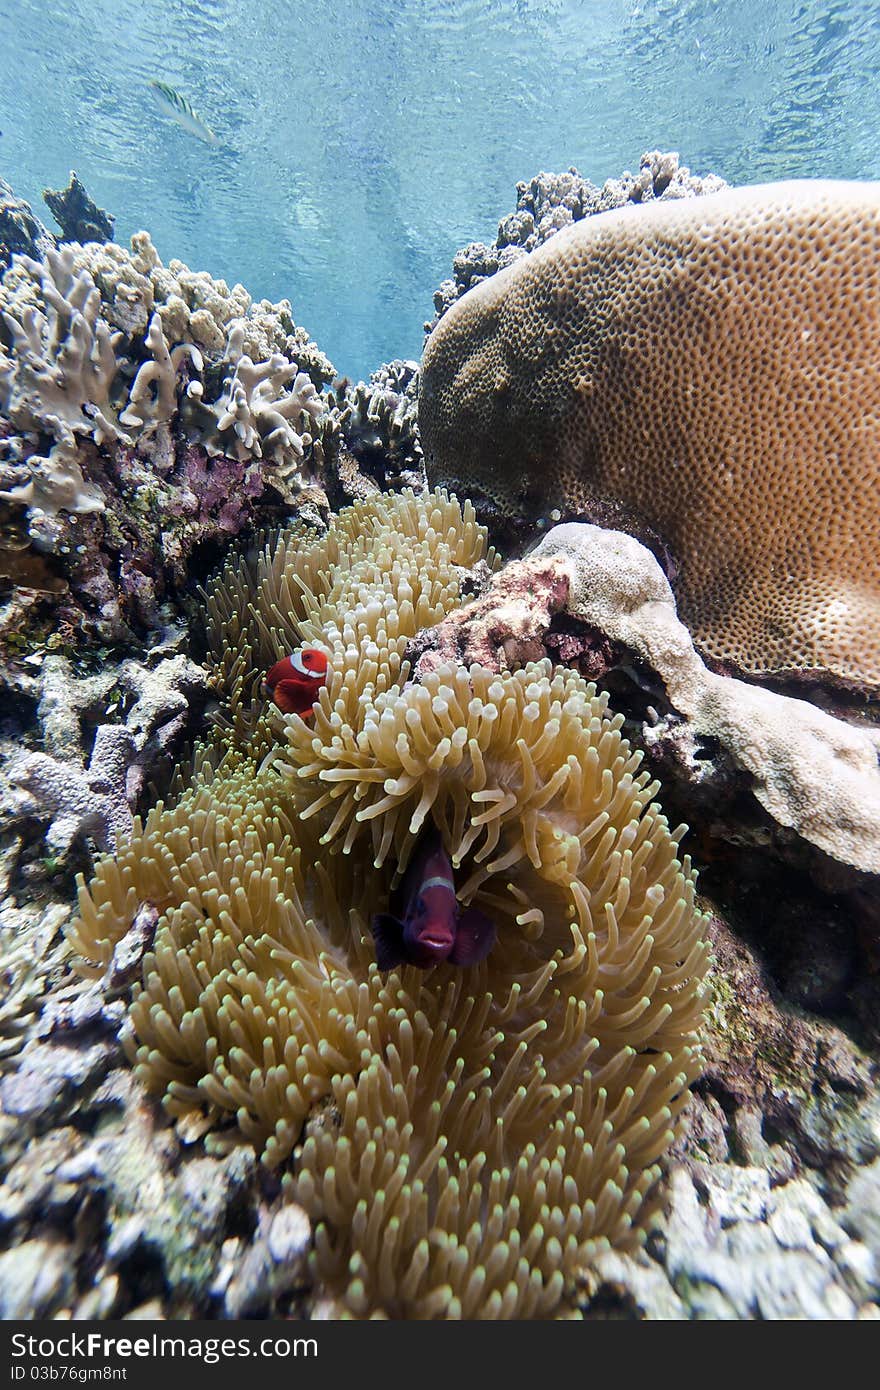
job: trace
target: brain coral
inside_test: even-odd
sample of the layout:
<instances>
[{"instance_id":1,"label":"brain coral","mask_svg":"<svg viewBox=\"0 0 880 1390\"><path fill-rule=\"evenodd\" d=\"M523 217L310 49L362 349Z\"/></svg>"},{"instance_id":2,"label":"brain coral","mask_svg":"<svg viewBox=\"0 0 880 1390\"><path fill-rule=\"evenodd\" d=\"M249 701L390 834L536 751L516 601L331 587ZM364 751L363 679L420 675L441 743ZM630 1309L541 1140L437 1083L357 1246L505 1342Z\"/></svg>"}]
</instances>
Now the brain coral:
<instances>
[{"instance_id":1,"label":"brain coral","mask_svg":"<svg viewBox=\"0 0 880 1390\"><path fill-rule=\"evenodd\" d=\"M598 1250L636 1242L655 1206L658 1168L696 1072L707 951L693 897L693 875L653 798L655 791L592 686L545 663L499 677L480 669L442 668L421 684L408 684L404 645L426 615L450 611L460 600L460 580L485 553L485 534L452 499L408 495L357 505L324 537L284 532L251 563L230 564L209 595L211 635L231 704L220 744L200 757L193 783L174 806L158 806L82 888L73 946L99 971L145 900L161 915L132 1009L130 1046L140 1077L190 1135L212 1128L212 1144L252 1141L315 1221L314 1272L356 1316L495 1318L554 1316L569 1307L577 1274ZM496 915L500 939L487 960L471 969L377 971L368 927L427 814L440 826L459 869L460 894ZM311 724L261 702L249 665L318 632L331 654L331 674Z\"/></svg>"},{"instance_id":2,"label":"brain coral","mask_svg":"<svg viewBox=\"0 0 880 1390\"><path fill-rule=\"evenodd\" d=\"M880 488L880 376L876 367L880 342L880 184L801 181L727 190L696 199L623 208L581 221L469 292L448 311L429 339L423 359L419 422L429 479L466 490L504 526L558 510L613 523L667 549L681 615L706 653L750 673L817 670L871 687L880 686Z\"/></svg>"}]
</instances>

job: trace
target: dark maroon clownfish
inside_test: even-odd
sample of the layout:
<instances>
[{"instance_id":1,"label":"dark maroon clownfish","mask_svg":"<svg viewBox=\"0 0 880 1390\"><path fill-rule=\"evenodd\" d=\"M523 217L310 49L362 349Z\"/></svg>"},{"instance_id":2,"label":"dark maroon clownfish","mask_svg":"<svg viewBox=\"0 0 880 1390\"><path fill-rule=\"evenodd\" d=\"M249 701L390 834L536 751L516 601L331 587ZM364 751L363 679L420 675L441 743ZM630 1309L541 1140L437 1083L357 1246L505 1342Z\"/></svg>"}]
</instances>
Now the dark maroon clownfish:
<instances>
[{"instance_id":1,"label":"dark maroon clownfish","mask_svg":"<svg viewBox=\"0 0 880 1390\"><path fill-rule=\"evenodd\" d=\"M374 916L371 926L379 969L386 972L402 964L412 964L424 969L446 961L459 966L470 966L484 959L494 943L496 932L494 923L475 907L462 908L456 898L452 864L437 830L432 825L417 844L399 886L392 893L388 912Z\"/></svg>"},{"instance_id":2,"label":"dark maroon clownfish","mask_svg":"<svg viewBox=\"0 0 880 1390\"><path fill-rule=\"evenodd\" d=\"M328 658L325 652L315 647L303 646L276 663L266 674L265 683L276 706L284 713L296 713L305 719L311 715L321 687L325 684L328 670Z\"/></svg>"}]
</instances>

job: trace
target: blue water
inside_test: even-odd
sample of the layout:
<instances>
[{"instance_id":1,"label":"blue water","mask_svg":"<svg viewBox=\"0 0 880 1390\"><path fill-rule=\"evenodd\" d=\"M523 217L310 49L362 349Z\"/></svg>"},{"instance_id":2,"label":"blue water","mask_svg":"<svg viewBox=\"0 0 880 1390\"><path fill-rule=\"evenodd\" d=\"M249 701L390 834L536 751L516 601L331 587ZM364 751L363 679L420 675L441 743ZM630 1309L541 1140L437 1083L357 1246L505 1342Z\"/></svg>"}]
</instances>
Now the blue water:
<instances>
[{"instance_id":1,"label":"blue water","mask_svg":"<svg viewBox=\"0 0 880 1390\"><path fill-rule=\"evenodd\" d=\"M472 239L494 239L498 217L515 207L515 181L573 165L596 182L636 166L644 148L678 149L690 168L744 183L793 176L880 177L880 4L694 0L451 0L332 0L0 0L0 173L53 226L40 197L43 186L62 187L74 167L98 202L116 215L118 240L146 227L162 255L244 284L254 297L290 298L297 318L344 372L361 377L392 356L419 356L434 289L449 272L454 251ZM146 86L155 77L184 93L221 140L210 148L160 115Z\"/></svg>"}]
</instances>

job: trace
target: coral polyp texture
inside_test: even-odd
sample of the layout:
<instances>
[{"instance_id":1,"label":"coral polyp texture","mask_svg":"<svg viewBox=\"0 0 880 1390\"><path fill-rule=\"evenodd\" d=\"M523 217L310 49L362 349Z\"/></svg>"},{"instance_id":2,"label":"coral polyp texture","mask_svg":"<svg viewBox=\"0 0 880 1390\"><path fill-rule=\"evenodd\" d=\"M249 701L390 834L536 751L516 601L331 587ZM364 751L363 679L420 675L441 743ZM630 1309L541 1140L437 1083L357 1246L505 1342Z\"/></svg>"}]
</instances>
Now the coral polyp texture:
<instances>
[{"instance_id":1,"label":"coral polyp texture","mask_svg":"<svg viewBox=\"0 0 880 1390\"><path fill-rule=\"evenodd\" d=\"M620 176L607 179L601 188L581 176L574 166L564 173L540 172L528 182L518 182L516 210L500 219L496 239L492 247L476 241L461 249L454 257L452 278L444 280L434 295L435 316L424 328L429 333L449 307L470 288L508 266L573 223L611 209L646 202L697 197L726 187L725 181L712 173L700 177L681 164L677 152L654 150L642 154L637 175L626 169Z\"/></svg>"},{"instance_id":2,"label":"coral polyp texture","mask_svg":"<svg viewBox=\"0 0 880 1390\"><path fill-rule=\"evenodd\" d=\"M429 481L465 490L502 531L558 512L624 527L668 555L679 611L704 654L748 673L821 672L875 690L880 684L880 506L876 303L880 292L880 184L804 180L721 191L698 198L631 206L584 219L468 292L446 312L428 341L423 359L419 422Z\"/></svg>"},{"instance_id":3,"label":"coral polyp texture","mask_svg":"<svg viewBox=\"0 0 880 1390\"><path fill-rule=\"evenodd\" d=\"M192 784L172 806L158 805L80 889L80 916L70 935L85 969L102 972L144 901L159 910L155 940L131 1009L129 1046L139 1075L190 1137L207 1131L211 1146L251 1141L315 1223L313 1271L355 1317L495 1318L556 1317L576 1307L576 1277L600 1250L636 1244L656 1209L659 1168L697 1072L707 953L690 865L653 798L655 790L592 686L545 661L503 674L446 666L413 683L403 650L417 629L458 607L471 571L496 563L470 510L437 493L376 498L342 513L325 536L281 532L251 561L231 561L208 593L210 636L228 703L218 736L199 756ZM479 966L378 971L369 930L430 817L455 863L458 894L494 917L498 943ZM267 705L253 673L298 642L320 640L330 656L330 671L310 722Z\"/></svg>"}]
</instances>

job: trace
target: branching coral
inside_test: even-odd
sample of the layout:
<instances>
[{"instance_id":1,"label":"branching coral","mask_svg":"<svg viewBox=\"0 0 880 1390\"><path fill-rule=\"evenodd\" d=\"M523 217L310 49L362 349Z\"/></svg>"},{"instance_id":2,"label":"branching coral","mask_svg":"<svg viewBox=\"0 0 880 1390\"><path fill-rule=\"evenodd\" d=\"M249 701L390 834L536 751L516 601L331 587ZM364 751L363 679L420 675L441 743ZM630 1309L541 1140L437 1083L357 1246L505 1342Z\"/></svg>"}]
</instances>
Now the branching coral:
<instances>
[{"instance_id":1,"label":"branching coral","mask_svg":"<svg viewBox=\"0 0 880 1390\"><path fill-rule=\"evenodd\" d=\"M49 250L43 263L21 256L18 261L37 287L40 304L29 304L17 315L4 311L2 318L11 341L12 371L6 370L2 379L3 397L0 404L16 427L23 430L47 430L61 442L73 444L75 433L93 435L99 443L120 437L111 390L118 371L117 350L121 335L111 330L101 316L101 297L88 271L76 270L73 252L66 247L59 251Z\"/></svg>"},{"instance_id":2,"label":"branching coral","mask_svg":"<svg viewBox=\"0 0 880 1390\"><path fill-rule=\"evenodd\" d=\"M198 372L202 370L203 360L200 351L190 343L182 343L170 351L163 332L160 316L155 312L150 321L144 343L151 355L140 367L131 387L126 408L120 416L121 423L138 431L146 427L170 422L178 408L178 374L183 363L188 360Z\"/></svg>"},{"instance_id":3,"label":"branching coral","mask_svg":"<svg viewBox=\"0 0 880 1390\"><path fill-rule=\"evenodd\" d=\"M418 363L396 360L371 373L369 385L361 381L354 387L348 386L338 402L334 402L333 413L340 426L346 447L368 475L377 477L386 489L407 485L419 489L424 483L424 467L417 426Z\"/></svg>"},{"instance_id":4,"label":"branching coral","mask_svg":"<svg viewBox=\"0 0 880 1390\"><path fill-rule=\"evenodd\" d=\"M42 262L19 255L0 285L0 405L11 431L0 456L0 498L25 511L18 527L36 551L53 556L76 604L83 629L105 640L123 640L154 621L167 587L185 582L188 558L199 545L236 534L261 512L264 524L282 504L297 505L300 492L311 489L320 515L321 438L331 426L320 388L334 369L293 322L288 303L253 305L246 292L176 263L164 268L146 234L138 234L131 253L111 244L65 245Z\"/></svg>"},{"instance_id":5,"label":"branching coral","mask_svg":"<svg viewBox=\"0 0 880 1390\"><path fill-rule=\"evenodd\" d=\"M66 248L77 276L85 269L100 292L103 316L111 329L122 332L129 343L144 336L154 311L159 314L164 334L170 343L190 342L206 355L221 355L232 327L240 323L244 329L244 349L254 361L263 361L277 351L309 372L316 384L331 381L335 369L302 327L295 325L289 301L253 301L243 285L230 286L202 271L193 271L177 258L164 265L146 231L133 235L130 250L115 243L68 243ZM29 271L15 260L0 289L0 308L16 317L24 306L37 300Z\"/></svg>"},{"instance_id":6,"label":"branching coral","mask_svg":"<svg viewBox=\"0 0 880 1390\"><path fill-rule=\"evenodd\" d=\"M61 656L46 656L34 693L39 693L38 717L42 734L42 748L10 758L6 772L11 786L0 810L47 822L46 847L54 856L63 857L86 835L101 849L112 849L118 836L131 833L132 812L145 781L158 776L181 746L189 721L197 719L207 697L208 673L182 655L164 656L158 647L152 655L152 667L131 659L91 677L76 679L68 661ZM126 706L125 724L108 721L108 703L114 699ZM83 732L97 725L90 751Z\"/></svg>"},{"instance_id":7,"label":"branching coral","mask_svg":"<svg viewBox=\"0 0 880 1390\"><path fill-rule=\"evenodd\" d=\"M46 456L31 454L27 461L28 481L12 488L0 491L0 498L10 501L24 503L31 515L57 517L60 512L86 513L104 510L105 502L99 490L85 480L78 460L76 446L71 442L61 442L53 445Z\"/></svg>"},{"instance_id":8,"label":"branching coral","mask_svg":"<svg viewBox=\"0 0 880 1390\"><path fill-rule=\"evenodd\" d=\"M311 378L280 354L275 353L265 362L255 363L243 348L245 333L243 323L238 323L230 332L224 359L231 369L225 379L223 393L211 409L216 419L216 428L205 437L208 455L230 454L242 461L253 458L269 460L280 478L286 478L297 469L312 436L301 425L302 417L312 426L324 409L324 404ZM190 396L202 397L202 389L193 383L189 389Z\"/></svg>"},{"instance_id":9,"label":"branching coral","mask_svg":"<svg viewBox=\"0 0 880 1390\"><path fill-rule=\"evenodd\" d=\"M411 495L374 499L341 515L325 537L282 534L251 565L231 563L209 595L210 624L230 705L226 734L200 760L193 785L173 807L158 806L82 890L73 946L99 975L144 901L160 912L154 946L130 1014L138 1074L189 1132L211 1124L216 1144L249 1138L272 1166L293 1161L285 1182L316 1223L314 1267L357 1315L468 1318L552 1316L565 1307L578 1271L600 1248L634 1242L651 1214L658 1168L695 1073L706 954L689 865L652 798L655 792L593 688L546 663L503 675L447 667L411 685L403 653L408 637L458 604L462 577L485 554L485 533L442 493L418 500ZM480 966L378 972L367 927L430 814L456 860L462 899L476 898L499 922L499 943ZM331 654L331 673L310 724L260 703L255 674L296 642L320 640Z\"/></svg>"}]
</instances>

